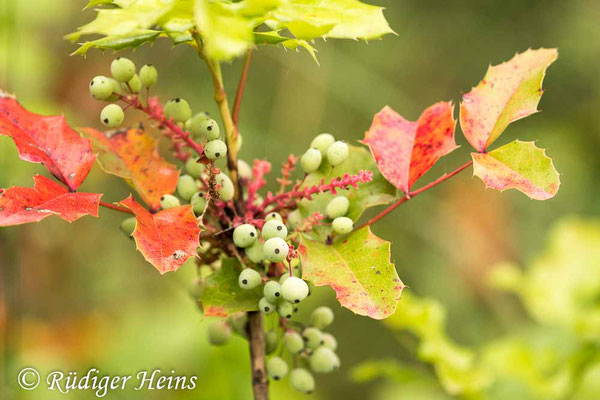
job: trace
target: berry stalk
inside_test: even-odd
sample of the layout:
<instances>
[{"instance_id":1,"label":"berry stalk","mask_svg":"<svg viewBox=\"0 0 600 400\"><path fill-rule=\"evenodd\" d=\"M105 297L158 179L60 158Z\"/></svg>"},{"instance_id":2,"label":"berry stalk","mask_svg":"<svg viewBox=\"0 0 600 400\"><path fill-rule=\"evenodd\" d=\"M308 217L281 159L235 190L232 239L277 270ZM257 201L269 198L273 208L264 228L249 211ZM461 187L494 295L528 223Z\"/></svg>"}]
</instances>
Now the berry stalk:
<instances>
[{"instance_id":1,"label":"berry stalk","mask_svg":"<svg viewBox=\"0 0 600 400\"><path fill-rule=\"evenodd\" d=\"M263 317L260 311L248 312L248 322L247 327L251 360L252 382L253 391L255 400L268 400L269 396L269 386L267 377L265 356L266 352L263 329Z\"/></svg>"}]
</instances>

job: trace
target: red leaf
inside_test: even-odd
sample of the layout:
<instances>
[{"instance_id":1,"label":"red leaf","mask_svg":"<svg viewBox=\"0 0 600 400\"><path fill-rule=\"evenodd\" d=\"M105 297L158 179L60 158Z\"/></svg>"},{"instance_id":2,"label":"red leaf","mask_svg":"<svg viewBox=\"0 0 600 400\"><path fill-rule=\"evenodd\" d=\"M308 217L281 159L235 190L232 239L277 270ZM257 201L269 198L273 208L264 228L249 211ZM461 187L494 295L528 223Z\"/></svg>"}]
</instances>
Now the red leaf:
<instances>
[{"instance_id":1,"label":"red leaf","mask_svg":"<svg viewBox=\"0 0 600 400\"><path fill-rule=\"evenodd\" d=\"M440 102L431 106L424 111L416 122L409 121L387 106L375 116L373 122L362 143L368 145L383 176L392 184L406 193L410 192L412 185L434 165L440 158L457 148L454 138L454 133L456 122L453 118L453 105L449 102Z\"/></svg>"},{"instance_id":2,"label":"red leaf","mask_svg":"<svg viewBox=\"0 0 600 400\"><path fill-rule=\"evenodd\" d=\"M190 205L165 209L153 215L131 197L119 202L124 206L132 210L137 220L137 226L133 234L138 249L147 261L151 263L161 274L176 270L191 257L197 256L197 248L199 244L199 235L200 231L197 220Z\"/></svg>"},{"instance_id":3,"label":"red leaf","mask_svg":"<svg viewBox=\"0 0 600 400\"><path fill-rule=\"evenodd\" d=\"M17 146L20 158L33 163L41 163L55 176L73 191L77 189L87 176L95 159L89 140L81 137L66 122L64 116L42 116L28 111L19 104L14 97L9 96L0 90L0 135L6 135L11 137Z\"/></svg>"},{"instance_id":4,"label":"red leaf","mask_svg":"<svg viewBox=\"0 0 600 400\"><path fill-rule=\"evenodd\" d=\"M18 225L33 222L38 222L51 215L56 215L70 223L88 214L98 218L98 211L101 194L85 193L72 193L59 184L41 175L35 175L33 188L21 187L14 187L0 190L0 226Z\"/></svg>"}]
</instances>

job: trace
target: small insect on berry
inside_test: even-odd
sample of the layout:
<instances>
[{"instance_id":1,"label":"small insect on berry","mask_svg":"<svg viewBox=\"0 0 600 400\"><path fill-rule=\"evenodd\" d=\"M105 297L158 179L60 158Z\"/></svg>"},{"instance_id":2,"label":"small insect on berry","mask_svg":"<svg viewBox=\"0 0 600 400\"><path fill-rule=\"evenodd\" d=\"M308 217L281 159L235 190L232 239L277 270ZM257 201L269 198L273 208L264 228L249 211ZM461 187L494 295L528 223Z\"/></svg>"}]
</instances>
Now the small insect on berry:
<instances>
[{"instance_id":1,"label":"small insect on berry","mask_svg":"<svg viewBox=\"0 0 600 400\"><path fill-rule=\"evenodd\" d=\"M257 239L258 238L258 234L255 227L250 224L244 224L235 228L233 234L233 240L235 245L239 247L244 248L252 246Z\"/></svg>"},{"instance_id":2,"label":"small insect on berry","mask_svg":"<svg viewBox=\"0 0 600 400\"><path fill-rule=\"evenodd\" d=\"M253 289L257 287L261 284L262 279L260 274L256 270L249 268L245 268L240 274L238 280L239 286L243 289L249 290Z\"/></svg>"},{"instance_id":3,"label":"small insect on berry","mask_svg":"<svg viewBox=\"0 0 600 400\"><path fill-rule=\"evenodd\" d=\"M106 100L112 95L113 91L113 85L112 81L108 78L104 76L96 76L90 81L89 86L89 90L92 97L97 100Z\"/></svg>"},{"instance_id":4,"label":"small insect on berry","mask_svg":"<svg viewBox=\"0 0 600 400\"><path fill-rule=\"evenodd\" d=\"M218 123L213 119L208 118L203 120L200 124L200 131L201 135L205 137L210 141L218 139L220 135L220 129Z\"/></svg>"},{"instance_id":5,"label":"small insect on berry","mask_svg":"<svg viewBox=\"0 0 600 400\"><path fill-rule=\"evenodd\" d=\"M154 66L150 64L145 64L147 65L142 66L139 72L139 77L141 82L144 87L148 88L153 86L157 81L158 75L157 70Z\"/></svg>"},{"instance_id":6,"label":"small insect on berry","mask_svg":"<svg viewBox=\"0 0 600 400\"><path fill-rule=\"evenodd\" d=\"M263 240L268 240L272 238L277 237L284 239L287 237L288 232L287 228L284 223L278 220L274 219L266 222L263 227L261 233Z\"/></svg>"},{"instance_id":7,"label":"small insect on berry","mask_svg":"<svg viewBox=\"0 0 600 400\"><path fill-rule=\"evenodd\" d=\"M101 121L104 125L108 127L113 128L119 127L122 123L124 119L124 111L119 105L115 104L110 104L105 106L101 112L100 117Z\"/></svg>"},{"instance_id":8,"label":"small insect on berry","mask_svg":"<svg viewBox=\"0 0 600 400\"><path fill-rule=\"evenodd\" d=\"M328 133L323 133L316 136L313 140L310 145L311 148L314 148L320 151L322 156L326 157L329 146L335 142L334 136Z\"/></svg>"},{"instance_id":9,"label":"small insect on berry","mask_svg":"<svg viewBox=\"0 0 600 400\"><path fill-rule=\"evenodd\" d=\"M128 82L134 77L136 69L135 65L132 61L128 59L123 57L119 57L114 60L111 64L111 73L114 78L118 81L123 82Z\"/></svg>"},{"instance_id":10,"label":"small insect on berry","mask_svg":"<svg viewBox=\"0 0 600 400\"><path fill-rule=\"evenodd\" d=\"M308 296L309 290L308 286L305 281L299 278L292 276L285 280L282 285L281 284L282 289L281 293L284 299L292 303L298 303L305 299Z\"/></svg>"},{"instance_id":11,"label":"small insect on berry","mask_svg":"<svg viewBox=\"0 0 600 400\"><path fill-rule=\"evenodd\" d=\"M264 243L263 249L264 255L266 259L272 262L279 262L285 260L289 252L289 246L285 240L279 237L275 237L268 240Z\"/></svg>"},{"instance_id":12,"label":"small insect on berry","mask_svg":"<svg viewBox=\"0 0 600 400\"><path fill-rule=\"evenodd\" d=\"M310 372L303 368L295 368L290 374L289 380L291 387L300 392L307 394L309 394L313 392L315 388L315 382L314 378Z\"/></svg>"},{"instance_id":13,"label":"small insect on berry","mask_svg":"<svg viewBox=\"0 0 600 400\"><path fill-rule=\"evenodd\" d=\"M329 146L327 153L327 159L330 165L335 166L342 164L348 157L349 153L349 149L346 143L341 141L337 141Z\"/></svg>"},{"instance_id":14,"label":"small insect on berry","mask_svg":"<svg viewBox=\"0 0 600 400\"><path fill-rule=\"evenodd\" d=\"M205 145L204 152L207 158L211 160L215 160L220 159L226 156L227 152L227 145L221 140L217 139L209 142Z\"/></svg>"},{"instance_id":15,"label":"small insect on berry","mask_svg":"<svg viewBox=\"0 0 600 400\"><path fill-rule=\"evenodd\" d=\"M322 161L322 153L318 149L312 148L307 150L301 158L300 163L301 167L306 174L314 172L319 169Z\"/></svg>"},{"instance_id":16,"label":"small insect on berry","mask_svg":"<svg viewBox=\"0 0 600 400\"><path fill-rule=\"evenodd\" d=\"M261 311L262 312L267 315L271 314L276 311L277 307L277 305L273 303L266 298L262 297L259 302L258 306Z\"/></svg>"},{"instance_id":17,"label":"small insect on berry","mask_svg":"<svg viewBox=\"0 0 600 400\"><path fill-rule=\"evenodd\" d=\"M180 199L172 195L167 194L162 196L160 200L160 204L162 209L168 209L182 205L181 204Z\"/></svg>"},{"instance_id":18,"label":"small insect on berry","mask_svg":"<svg viewBox=\"0 0 600 400\"><path fill-rule=\"evenodd\" d=\"M288 374L289 370L288 364L280 357L272 357L267 361L266 365L268 376L272 379L276 380L280 380L284 378Z\"/></svg>"},{"instance_id":19,"label":"small insect on berry","mask_svg":"<svg viewBox=\"0 0 600 400\"><path fill-rule=\"evenodd\" d=\"M350 218L346 217L339 217L335 219L334 219L332 223L332 228L335 233L340 234L345 234L350 233L353 229L353 222Z\"/></svg>"},{"instance_id":20,"label":"small insect on berry","mask_svg":"<svg viewBox=\"0 0 600 400\"><path fill-rule=\"evenodd\" d=\"M167 119L172 119L176 122L186 122L191 116L192 112L188 102L184 99L180 98L174 98L167 102L164 108L164 113Z\"/></svg>"}]
</instances>

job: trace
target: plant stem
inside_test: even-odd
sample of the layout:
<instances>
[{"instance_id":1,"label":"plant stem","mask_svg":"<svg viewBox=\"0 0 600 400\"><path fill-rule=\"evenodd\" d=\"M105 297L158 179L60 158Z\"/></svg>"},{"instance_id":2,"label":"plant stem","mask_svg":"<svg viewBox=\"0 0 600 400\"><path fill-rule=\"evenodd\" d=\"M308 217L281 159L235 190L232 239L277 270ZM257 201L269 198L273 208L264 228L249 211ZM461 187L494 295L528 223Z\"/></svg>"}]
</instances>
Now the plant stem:
<instances>
[{"instance_id":1,"label":"plant stem","mask_svg":"<svg viewBox=\"0 0 600 400\"><path fill-rule=\"evenodd\" d=\"M101 201L99 202L100 206L110 209L124 213L131 214L133 214L133 212L127 208L113 204Z\"/></svg>"},{"instance_id":2,"label":"plant stem","mask_svg":"<svg viewBox=\"0 0 600 400\"><path fill-rule=\"evenodd\" d=\"M250 350L252 378L252 384L254 396L254 400L268 400L269 396L268 383L266 371L265 354L265 346L263 330L263 318L261 313L257 311L248 312L248 323L247 327Z\"/></svg>"},{"instance_id":3,"label":"plant stem","mask_svg":"<svg viewBox=\"0 0 600 400\"><path fill-rule=\"evenodd\" d=\"M454 176L465 169L469 167L474 162L470 161L455 170L449 173L443 175L439 178L417 190L410 192L391 205L389 206L380 213L366 222L354 229L358 230L366 226L370 226L377 222L396 208L418 195L441 183Z\"/></svg>"},{"instance_id":4,"label":"plant stem","mask_svg":"<svg viewBox=\"0 0 600 400\"><path fill-rule=\"evenodd\" d=\"M239 132L239 116L241 104L242 99L248 74L249 68L251 62L252 56L252 52L253 51L249 50L246 56L243 67L242 72L238 85L235 99L233 105L233 114L232 116L233 122L236 128Z\"/></svg>"}]
</instances>

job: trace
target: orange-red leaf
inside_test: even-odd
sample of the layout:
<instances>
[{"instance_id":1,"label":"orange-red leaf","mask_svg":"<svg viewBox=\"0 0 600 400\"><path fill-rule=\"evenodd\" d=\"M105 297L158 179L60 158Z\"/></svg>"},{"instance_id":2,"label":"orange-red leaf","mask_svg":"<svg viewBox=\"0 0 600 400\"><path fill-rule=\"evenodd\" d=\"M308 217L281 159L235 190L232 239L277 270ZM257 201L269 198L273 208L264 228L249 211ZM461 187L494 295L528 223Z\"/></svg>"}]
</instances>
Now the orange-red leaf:
<instances>
[{"instance_id":1,"label":"orange-red leaf","mask_svg":"<svg viewBox=\"0 0 600 400\"><path fill-rule=\"evenodd\" d=\"M142 130L138 129L131 129L115 133L107 137L104 133L91 128L83 128L82 132L91 139L94 151L98 153L99 164L108 173L116 175L128 181L136 190L149 207L156 210L160 207L160 198L165 194L170 194L175 190L179 176L179 172L174 165L170 164L160 156L156 141Z\"/></svg>"},{"instance_id":2,"label":"orange-red leaf","mask_svg":"<svg viewBox=\"0 0 600 400\"><path fill-rule=\"evenodd\" d=\"M55 176L72 190L76 190L88 175L95 159L89 140L81 137L66 122L64 116L42 116L28 111L19 104L15 98L4 93L0 89L0 135L6 135L11 137L17 146L20 158L33 163L41 163Z\"/></svg>"},{"instance_id":3,"label":"orange-red leaf","mask_svg":"<svg viewBox=\"0 0 600 400\"><path fill-rule=\"evenodd\" d=\"M374 118L372 125L365 135L363 143L368 145L383 176L396 187L408 193L415 182L424 174L443 156L457 148L454 138L454 134L456 122L453 118L453 105L449 102L439 102L429 107L424 111L416 122L408 121L388 106L384 107Z\"/></svg>"},{"instance_id":4,"label":"orange-red leaf","mask_svg":"<svg viewBox=\"0 0 600 400\"><path fill-rule=\"evenodd\" d=\"M199 235L200 231L197 220L190 205L166 209L154 214L151 213L138 203L131 196L119 203L130 209L136 217L137 225L133 235L138 249L147 261L151 263L161 274L176 270L191 257L196 256L199 243Z\"/></svg>"},{"instance_id":5,"label":"orange-red leaf","mask_svg":"<svg viewBox=\"0 0 600 400\"><path fill-rule=\"evenodd\" d=\"M33 188L21 187L14 187L6 189L0 189L0 226L18 225L33 222L38 222L51 215L56 215L69 222L73 222L83 216L88 215L98 217L99 202L102 195L90 193L72 193L59 184L41 175L35 175Z\"/></svg>"}]
</instances>

